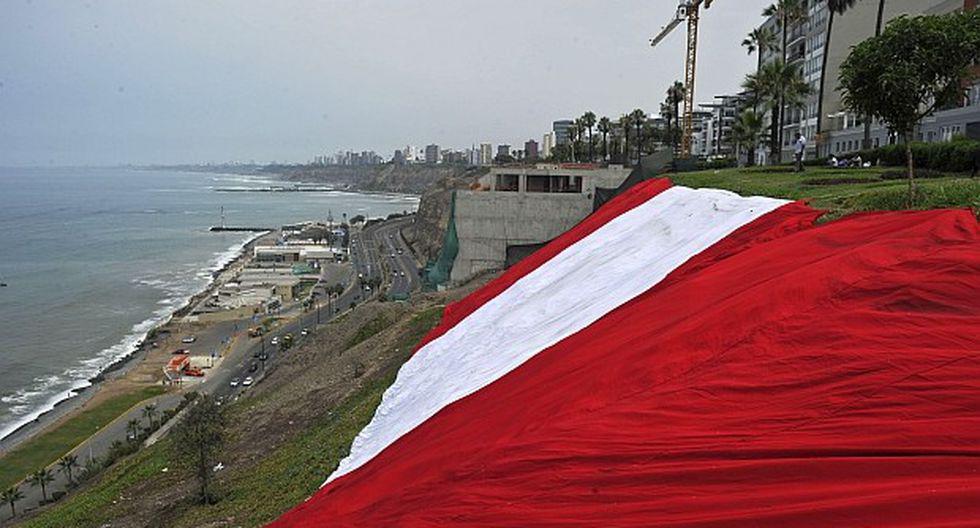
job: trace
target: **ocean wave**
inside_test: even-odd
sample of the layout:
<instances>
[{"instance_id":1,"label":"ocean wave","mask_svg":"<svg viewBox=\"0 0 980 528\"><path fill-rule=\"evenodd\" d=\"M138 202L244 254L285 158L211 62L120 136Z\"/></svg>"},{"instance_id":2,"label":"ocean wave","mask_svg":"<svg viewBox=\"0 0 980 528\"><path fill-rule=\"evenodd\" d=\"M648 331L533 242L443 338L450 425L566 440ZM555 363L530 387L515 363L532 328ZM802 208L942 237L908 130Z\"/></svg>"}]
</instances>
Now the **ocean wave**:
<instances>
[{"instance_id":1,"label":"ocean wave","mask_svg":"<svg viewBox=\"0 0 980 528\"><path fill-rule=\"evenodd\" d=\"M93 356L82 360L58 375L47 375L36 378L30 386L0 397L0 402L6 404L12 419L0 425L0 440L53 409L57 404L74 396L79 391L92 385L91 380L114 364L132 355L151 330L169 321L175 312L188 304L194 296L212 285L216 273L224 268L241 254L245 246L267 233L256 233L216 254L206 263L205 268L195 267L191 276L147 277L132 279L132 283L161 290L165 296L157 302L160 307L144 320L134 325L121 341L100 351Z\"/></svg>"}]
</instances>

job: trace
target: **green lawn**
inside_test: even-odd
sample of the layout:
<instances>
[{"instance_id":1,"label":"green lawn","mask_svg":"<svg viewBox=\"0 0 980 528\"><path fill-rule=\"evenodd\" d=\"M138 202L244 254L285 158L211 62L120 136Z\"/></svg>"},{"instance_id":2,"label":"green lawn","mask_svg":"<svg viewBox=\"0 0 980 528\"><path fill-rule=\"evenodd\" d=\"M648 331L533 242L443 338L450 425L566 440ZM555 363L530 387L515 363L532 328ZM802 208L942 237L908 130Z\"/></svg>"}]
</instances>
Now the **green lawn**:
<instances>
[{"instance_id":1,"label":"green lawn","mask_svg":"<svg viewBox=\"0 0 980 528\"><path fill-rule=\"evenodd\" d=\"M907 180L882 180L885 169L837 169L809 167L804 174L793 173L786 167L757 167L746 169L729 169L670 174L670 178L677 184L693 187L713 187L731 190L743 195L761 195L793 199L808 199L813 207L829 210L825 219L834 219L853 212L879 210L907 209ZM952 176L917 180L918 191L915 205L916 209L970 207L980 213L980 179Z\"/></svg>"},{"instance_id":2,"label":"green lawn","mask_svg":"<svg viewBox=\"0 0 980 528\"><path fill-rule=\"evenodd\" d=\"M0 459L0 489L5 489L23 479L30 473L54 462L84 440L141 401L163 393L163 388L158 386L145 388L109 399L101 404L80 413L57 427L18 446Z\"/></svg>"}]
</instances>

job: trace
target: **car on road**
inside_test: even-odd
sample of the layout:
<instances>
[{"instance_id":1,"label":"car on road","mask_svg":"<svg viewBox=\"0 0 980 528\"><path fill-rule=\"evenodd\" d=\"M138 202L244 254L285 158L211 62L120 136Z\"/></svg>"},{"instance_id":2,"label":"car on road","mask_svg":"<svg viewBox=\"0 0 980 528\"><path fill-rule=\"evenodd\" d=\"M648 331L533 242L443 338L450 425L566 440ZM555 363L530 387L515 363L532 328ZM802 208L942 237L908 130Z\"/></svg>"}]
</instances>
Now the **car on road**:
<instances>
[{"instance_id":1,"label":"car on road","mask_svg":"<svg viewBox=\"0 0 980 528\"><path fill-rule=\"evenodd\" d=\"M257 362L253 361L250 365L249 368L249 372L252 373L256 372L258 370L258 366L259 366Z\"/></svg>"},{"instance_id":2,"label":"car on road","mask_svg":"<svg viewBox=\"0 0 980 528\"><path fill-rule=\"evenodd\" d=\"M190 354L190 350L185 348L181 349L177 349L172 352L173 355L184 354Z\"/></svg>"},{"instance_id":3,"label":"car on road","mask_svg":"<svg viewBox=\"0 0 980 528\"><path fill-rule=\"evenodd\" d=\"M230 386L233 387L237 387L240 383L241 382L240 378L236 377L237 378L233 378L230 382Z\"/></svg>"},{"instance_id":4,"label":"car on road","mask_svg":"<svg viewBox=\"0 0 980 528\"><path fill-rule=\"evenodd\" d=\"M399 271L399 276L404 277L406 276L404 275L406 275L404 271Z\"/></svg>"},{"instance_id":5,"label":"car on road","mask_svg":"<svg viewBox=\"0 0 980 528\"><path fill-rule=\"evenodd\" d=\"M303 328L301 332L301 336L308 336L309 334L309 329L307 328Z\"/></svg>"},{"instance_id":6,"label":"car on road","mask_svg":"<svg viewBox=\"0 0 980 528\"><path fill-rule=\"evenodd\" d=\"M246 377L242 383L243 386L247 387L253 384L254 379L250 376Z\"/></svg>"},{"instance_id":7,"label":"car on road","mask_svg":"<svg viewBox=\"0 0 980 528\"><path fill-rule=\"evenodd\" d=\"M185 344L190 344L195 342L196 340L196 336L192 335L188 335L190 336L186 336L181 339L181 342Z\"/></svg>"},{"instance_id":8,"label":"car on road","mask_svg":"<svg viewBox=\"0 0 980 528\"><path fill-rule=\"evenodd\" d=\"M266 352L260 352L257 357L260 361L267 361L269 356L268 355Z\"/></svg>"},{"instance_id":9,"label":"car on road","mask_svg":"<svg viewBox=\"0 0 980 528\"><path fill-rule=\"evenodd\" d=\"M394 259L395 257L395 253L390 253L390 258Z\"/></svg>"},{"instance_id":10,"label":"car on road","mask_svg":"<svg viewBox=\"0 0 980 528\"><path fill-rule=\"evenodd\" d=\"M279 343L279 337L277 336L275 337L273 337L270 342L273 345L278 345Z\"/></svg>"}]
</instances>

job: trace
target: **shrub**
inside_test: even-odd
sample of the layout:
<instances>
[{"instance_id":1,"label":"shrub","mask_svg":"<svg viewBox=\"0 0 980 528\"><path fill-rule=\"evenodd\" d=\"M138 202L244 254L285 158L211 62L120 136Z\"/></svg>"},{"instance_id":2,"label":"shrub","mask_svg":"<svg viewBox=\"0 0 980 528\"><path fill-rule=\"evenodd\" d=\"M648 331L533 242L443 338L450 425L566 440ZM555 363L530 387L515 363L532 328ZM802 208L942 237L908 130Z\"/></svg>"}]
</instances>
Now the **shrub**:
<instances>
[{"instance_id":1,"label":"shrub","mask_svg":"<svg viewBox=\"0 0 980 528\"><path fill-rule=\"evenodd\" d=\"M930 169L935 171L958 172L966 172L972 170L974 156L980 155L980 142L962 138L958 138L952 141L937 143L926 143L916 142L911 144L916 169ZM862 159L873 163L878 162L885 166L905 166L907 162L904 144L896 144L858 152Z\"/></svg>"},{"instance_id":2,"label":"shrub","mask_svg":"<svg viewBox=\"0 0 980 528\"><path fill-rule=\"evenodd\" d=\"M724 158L722 159L717 159L701 161L697 162L697 170L718 170L737 167L737 161L732 158Z\"/></svg>"}]
</instances>

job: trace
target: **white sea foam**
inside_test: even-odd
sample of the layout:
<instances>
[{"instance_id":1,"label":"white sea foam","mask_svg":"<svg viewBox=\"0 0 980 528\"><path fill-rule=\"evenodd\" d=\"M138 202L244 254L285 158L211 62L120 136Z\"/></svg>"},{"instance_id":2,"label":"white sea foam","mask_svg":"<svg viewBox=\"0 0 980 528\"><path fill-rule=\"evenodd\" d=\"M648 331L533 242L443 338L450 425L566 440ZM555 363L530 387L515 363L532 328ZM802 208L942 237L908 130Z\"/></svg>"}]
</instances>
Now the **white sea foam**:
<instances>
[{"instance_id":1,"label":"white sea foam","mask_svg":"<svg viewBox=\"0 0 980 528\"><path fill-rule=\"evenodd\" d=\"M230 246L225 250L215 254L203 269L197 267L189 278L185 273L171 278L149 277L133 279L132 283L161 290L166 296L157 302L160 308L154 311L150 317L134 325L126 336L119 343L107 348L67 369L59 375L47 375L36 378L30 386L0 398L0 402L10 405L9 412L15 417L11 421L0 425L0 440L49 411L62 401L72 397L80 390L92 385L90 380L115 363L129 356L135 352L139 343L145 339L150 330L170 320L174 312L186 305L193 296L210 286L214 280L214 274L241 255L245 246L267 233L258 233Z\"/></svg>"}]
</instances>

